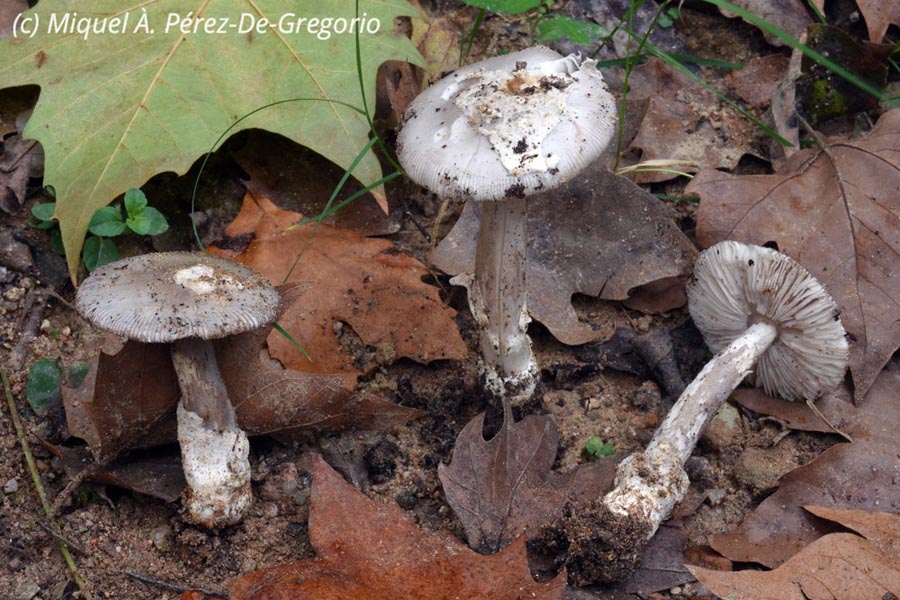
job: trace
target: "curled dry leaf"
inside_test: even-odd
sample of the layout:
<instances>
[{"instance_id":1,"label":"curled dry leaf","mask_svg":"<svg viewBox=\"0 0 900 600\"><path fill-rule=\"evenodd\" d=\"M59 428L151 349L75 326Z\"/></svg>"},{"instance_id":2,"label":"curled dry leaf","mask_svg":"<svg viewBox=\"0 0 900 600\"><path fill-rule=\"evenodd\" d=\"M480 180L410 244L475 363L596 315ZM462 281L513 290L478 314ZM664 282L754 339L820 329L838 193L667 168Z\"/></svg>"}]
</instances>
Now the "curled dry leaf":
<instances>
[{"instance_id":1,"label":"curled dry leaf","mask_svg":"<svg viewBox=\"0 0 900 600\"><path fill-rule=\"evenodd\" d=\"M616 460L610 457L566 473L550 472L556 457L559 435L552 420L545 416L528 416L512 425L511 429L504 427L490 440L483 439L483 426L485 414L481 413L469 422L458 435L450 465L439 465L438 472L448 502L463 523L469 545L480 552L491 553L498 551L523 533L534 533L560 513L566 502L591 500L612 486Z\"/></svg>"},{"instance_id":2,"label":"curled dry leaf","mask_svg":"<svg viewBox=\"0 0 900 600\"><path fill-rule=\"evenodd\" d=\"M311 360L280 333L273 333L268 337L269 353L287 368L312 373L341 375L351 384L357 375L376 366L373 362L362 360L359 352L367 349L349 347L337 337L336 328L346 322L365 346L373 347L382 364L402 356L423 363L439 359L463 359L468 353L453 319L455 312L440 301L437 288L422 282L428 270L413 258L398 251L390 241L363 237L351 231L312 223L288 229L303 220L301 214L277 208L269 199L246 194L240 214L225 232L237 242L251 238L249 245L238 250L209 248L210 253L234 259L264 274L275 284L286 282L304 285L308 290L300 299L286 306L279 322L305 349Z\"/></svg>"},{"instance_id":3,"label":"curled dry leaf","mask_svg":"<svg viewBox=\"0 0 900 600\"><path fill-rule=\"evenodd\" d=\"M717 596L734 600L840 600L852 598L896 598L900 590L900 565L863 538L847 533L834 533L816 540L774 571L757 571L723 572L688 566L695 577Z\"/></svg>"},{"instance_id":4,"label":"curled dry leaf","mask_svg":"<svg viewBox=\"0 0 900 600\"><path fill-rule=\"evenodd\" d=\"M900 413L897 409L896 389L900 389L900 367L890 363L856 407L850 402L850 391L845 387L820 399L816 404L830 421L853 437L854 443L838 443L813 460L780 478L777 491L763 501L742 523L735 533L715 535L710 542L713 548L734 561L759 563L771 567L781 564L812 541L836 529L833 525L803 510L807 504L838 509L877 510L900 514L900 476L897 471L900 452ZM824 424L798 420L796 404L780 401L761 402L759 391L741 390L733 396L737 402L781 419L791 424L803 423L807 429L827 430Z\"/></svg>"},{"instance_id":5,"label":"curled dry leaf","mask_svg":"<svg viewBox=\"0 0 900 600\"><path fill-rule=\"evenodd\" d=\"M670 209L626 178L614 175L604 168L595 168L561 188L528 198L527 305L531 316L545 325L559 341L575 345L609 337L614 333L611 327L595 327L579 320L571 301L573 294L580 293L608 300L626 300L635 288L661 279L679 276L689 271L697 251L674 223ZM473 271L479 212L477 203L469 202L453 229L437 247L433 259L435 265L453 275ZM676 302L684 296L668 294Z\"/></svg>"},{"instance_id":6,"label":"curled dry leaf","mask_svg":"<svg viewBox=\"0 0 900 600\"><path fill-rule=\"evenodd\" d=\"M512 600L523 598L560 599L565 585L565 575L544 583L534 582L528 569L523 538L519 538L501 553L489 556L478 555L448 533L421 530L397 505L376 503L345 482L321 457L314 460L309 522L310 540L317 557L244 575L230 584L230 600L266 599L271 600L356 600L364 598L414 598L418 600Z\"/></svg>"},{"instance_id":7,"label":"curled dry leaf","mask_svg":"<svg viewBox=\"0 0 900 600\"><path fill-rule=\"evenodd\" d=\"M752 151L756 133L752 124L729 105L722 103L715 94L660 60L653 58L633 71L630 82L629 102L649 99L649 104L637 135L630 146L642 150L641 161L662 159L680 161L674 170L694 172L701 168L734 168L743 155ZM636 180L640 183L660 182L675 178L678 174L659 170L637 173Z\"/></svg>"},{"instance_id":8,"label":"curled dry leaf","mask_svg":"<svg viewBox=\"0 0 900 600\"><path fill-rule=\"evenodd\" d=\"M842 310L841 318L851 340L851 367L858 401L863 396L900 343L900 278L895 277L897 258L900 253L900 167L900 109L885 113L872 131L856 140L832 138L824 148L807 149L793 155L781 171L774 175L735 176L707 169L698 174L684 192L701 196L696 238L704 248L726 239L762 245L773 243L805 267L826 286Z\"/></svg>"}]
</instances>

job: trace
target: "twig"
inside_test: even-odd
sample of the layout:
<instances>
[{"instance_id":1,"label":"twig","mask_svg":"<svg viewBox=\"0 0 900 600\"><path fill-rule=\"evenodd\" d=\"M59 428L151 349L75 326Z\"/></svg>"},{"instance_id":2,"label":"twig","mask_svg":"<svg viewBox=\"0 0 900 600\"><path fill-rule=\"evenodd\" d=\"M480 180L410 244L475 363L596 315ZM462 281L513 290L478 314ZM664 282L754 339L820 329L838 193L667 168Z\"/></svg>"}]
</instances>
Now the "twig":
<instances>
[{"instance_id":1,"label":"twig","mask_svg":"<svg viewBox=\"0 0 900 600\"><path fill-rule=\"evenodd\" d=\"M25 434L25 431L15 404L8 379L5 371L0 371L0 378L2 382L7 402L20 445L26 460L27 465L43 508L49 518L51 513L51 507L41 481L37 467ZM55 534L59 549L72 575L76 585L86 598L91 598L86 586L79 574L77 568L65 542ZM59 525L51 518L51 526L58 531Z\"/></svg>"},{"instance_id":2,"label":"twig","mask_svg":"<svg viewBox=\"0 0 900 600\"><path fill-rule=\"evenodd\" d=\"M73 549L77 552L83 555L88 554L87 550L71 540L66 538L55 530L54 528L37 519L34 519L34 523L39 527L44 530L55 539L60 542Z\"/></svg>"},{"instance_id":3,"label":"twig","mask_svg":"<svg viewBox=\"0 0 900 600\"><path fill-rule=\"evenodd\" d=\"M228 596L225 592L195 587L188 587L172 583L125 569L120 569L122 573L139 581L160 587L166 589L183 593L189 591L199 591L209 596L221 597L227 600Z\"/></svg>"},{"instance_id":4,"label":"twig","mask_svg":"<svg viewBox=\"0 0 900 600\"><path fill-rule=\"evenodd\" d=\"M110 460L106 460L101 462L95 462L85 467L71 477L64 487L57 495L50 507L50 511L49 515L51 519L59 516L64 505L77 489L90 477L97 474L109 464Z\"/></svg>"}]
</instances>

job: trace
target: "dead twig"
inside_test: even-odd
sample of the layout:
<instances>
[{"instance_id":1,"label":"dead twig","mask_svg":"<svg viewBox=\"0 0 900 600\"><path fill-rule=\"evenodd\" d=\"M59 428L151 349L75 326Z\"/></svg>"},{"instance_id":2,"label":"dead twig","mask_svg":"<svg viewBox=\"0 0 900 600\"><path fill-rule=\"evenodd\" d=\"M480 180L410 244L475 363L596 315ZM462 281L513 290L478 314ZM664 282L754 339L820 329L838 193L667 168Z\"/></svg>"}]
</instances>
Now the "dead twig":
<instances>
[{"instance_id":1,"label":"dead twig","mask_svg":"<svg viewBox=\"0 0 900 600\"><path fill-rule=\"evenodd\" d=\"M59 534L59 525L51 518L51 506L41 481L39 473L18 412L13 397L7 376L5 371L0 371L0 376L3 386L12 421L30 473L43 508L50 521L51 527L55 530L54 537L57 541L59 549L72 575L76 585L86 598L90 599L90 595L86 588L87 586L80 576L77 568L66 543Z\"/></svg>"},{"instance_id":2,"label":"dead twig","mask_svg":"<svg viewBox=\"0 0 900 600\"><path fill-rule=\"evenodd\" d=\"M225 592L196 587L188 587L172 583L125 569L121 569L121 572L130 577L139 581L159 587L182 593L189 591L199 591L209 596L221 597L227 600L228 596Z\"/></svg>"}]
</instances>

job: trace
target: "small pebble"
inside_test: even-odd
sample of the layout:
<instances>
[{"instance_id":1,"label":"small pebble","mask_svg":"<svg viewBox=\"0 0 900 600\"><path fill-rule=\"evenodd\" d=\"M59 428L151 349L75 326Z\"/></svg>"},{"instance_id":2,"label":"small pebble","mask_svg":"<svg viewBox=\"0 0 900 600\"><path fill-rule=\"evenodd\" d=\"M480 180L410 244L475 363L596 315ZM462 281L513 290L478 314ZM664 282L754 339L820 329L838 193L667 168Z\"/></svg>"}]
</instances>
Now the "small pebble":
<instances>
[{"instance_id":1,"label":"small pebble","mask_svg":"<svg viewBox=\"0 0 900 600\"><path fill-rule=\"evenodd\" d=\"M18 481L14 478L9 480L4 484L3 489L4 493L8 494L12 494L18 491L19 487Z\"/></svg>"},{"instance_id":2,"label":"small pebble","mask_svg":"<svg viewBox=\"0 0 900 600\"><path fill-rule=\"evenodd\" d=\"M168 551L171 547L173 534L172 529L169 525L163 525L150 530L150 539L155 548L161 552Z\"/></svg>"},{"instance_id":3,"label":"small pebble","mask_svg":"<svg viewBox=\"0 0 900 600\"><path fill-rule=\"evenodd\" d=\"M13 287L4 294L4 297L8 300L12 302L17 302L23 298L25 294L25 289L21 287Z\"/></svg>"},{"instance_id":4,"label":"small pebble","mask_svg":"<svg viewBox=\"0 0 900 600\"><path fill-rule=\"evenodd\" d=\"M23 581L17 587L14 598L17 600L30 600L36 596L41 592L41 587L36 583L32 581Z\"/></svg>"}]
</instances>

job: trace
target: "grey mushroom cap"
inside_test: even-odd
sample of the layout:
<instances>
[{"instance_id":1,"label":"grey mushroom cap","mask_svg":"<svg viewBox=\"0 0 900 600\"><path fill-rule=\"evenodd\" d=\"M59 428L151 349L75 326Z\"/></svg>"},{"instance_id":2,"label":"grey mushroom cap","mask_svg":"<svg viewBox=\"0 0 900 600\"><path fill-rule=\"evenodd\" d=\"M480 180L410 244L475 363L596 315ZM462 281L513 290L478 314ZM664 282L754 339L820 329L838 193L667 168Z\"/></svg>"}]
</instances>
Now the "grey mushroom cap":
<instances>
[{"instance_id":1,"label":"grey mushroom cap","mask_svg":"<svg viewBox=\"0 0 900 600\"><path fill-rule=\"evenodd\" d=\"M774 325L778 331L776 339L760 358L751 381L769 394L792 400L798 399L813 400L826 390L836 387L843 379L849 359L849 345L839 317L839 308L823 286L806 269L789 257L769 248L725 241L708 248L698 258L692 278L687 287L690 314L711 350L717 353L744 333L750 325L762 321Z\"/></svg>"},{"instance_id":2,"label":"grey mushroom cap","mask_svg":"<svg viewBox=\"0 0 900 600\"><path fill-rule=\"evenodd\" d=\"M76 308L81 315L99 327L138 341L156 343L169 342L190 337L213 339L256 329L276 319L280 300L278 292L265 277L249 268L229 260L201 253L168 252L143 255L117 261L98 268L80 285L76 297Z\"/></svg>"},{"instance_id":3,"label":"grey mushroom cap","mask_svg":"<svg viewBox=\"0 0 900 600\"><path fill-rule=\"evenodd\" d=\"M411 179L442 196L452 195L479 200L498 200L508 196L521 196L553 188L567 181L600 156L611 140L616 129L616 105L595 62L572 55L565 57L545 47L539 46L485 60L462 68L432 85L415 99L405 114L405 121L398 138L398 158Z\"/></svg>"}]
</instances>

